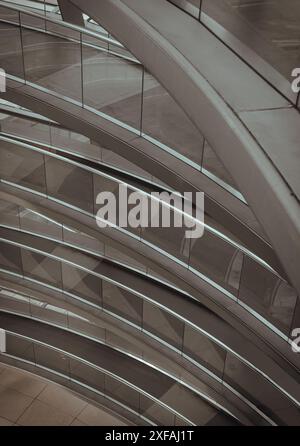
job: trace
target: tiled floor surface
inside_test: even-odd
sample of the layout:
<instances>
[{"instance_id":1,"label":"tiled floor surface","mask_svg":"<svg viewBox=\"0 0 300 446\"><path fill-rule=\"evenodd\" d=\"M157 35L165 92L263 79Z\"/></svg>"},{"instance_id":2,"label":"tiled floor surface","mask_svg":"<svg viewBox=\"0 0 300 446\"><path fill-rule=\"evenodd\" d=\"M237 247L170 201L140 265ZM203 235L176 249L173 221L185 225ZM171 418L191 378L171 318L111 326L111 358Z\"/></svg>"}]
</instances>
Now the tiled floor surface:
<instances>
[{"instance_id":1,"label":"tiled floor surface","mask_svg":"<svg viewBox=\"0 0 300 446\"><path fill-rule=\"evenodd\" d=\"M119 426L125 425L120 419L88 403L84 400L75 395L70 391L31 374L17 369L0 364L0 426L9 426L13 425L28 426Z\"/></svg>"}]
</instances>

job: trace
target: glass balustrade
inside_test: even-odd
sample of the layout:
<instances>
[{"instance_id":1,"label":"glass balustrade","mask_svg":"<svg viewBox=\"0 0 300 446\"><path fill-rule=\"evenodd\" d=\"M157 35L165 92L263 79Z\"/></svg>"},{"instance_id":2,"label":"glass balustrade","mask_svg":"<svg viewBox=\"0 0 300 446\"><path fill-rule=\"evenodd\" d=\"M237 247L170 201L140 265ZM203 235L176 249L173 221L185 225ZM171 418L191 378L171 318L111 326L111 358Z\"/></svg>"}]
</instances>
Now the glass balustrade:
<instances>
[{"instance_id":1,"label":"glass balustrade","mask_svg":"<svg viewBox=\"0 0 300 446\"><path fill-rule=\"evenodd\" d=\"M284 406L289 416L296 418L297 411L284 392L275 393L276 404L274 408L273 386L271 382L260 374L254 367L252 368L231 352L226 351L192 327L161 308L139 298L134 299L142 301L142 310L138 308L127 292L121 306L108 306L110 314L120 314L117 307L122 308L122 321L128 321L138 327L142 324L142 331L155 335L156 339L162 339L165 345L173 346L187 358L191 358L211 373L225 385L228 392L232 388L262 409L260 398L262 389L268 388L268 398L264 400L263 411L272 418L278 409L279 414ZM68 329L77 331L108 345L127 352L134 357L140 356L143 360L153 363L153 357L147 349L136 352L136 347L129 342L123 340L120 336L114 335L107 329L102 329L99 325L92 322L71 312L37 300L33 298L27 298L17 293L2 293L0 310L10 311L50 323ZM64 360L65 354L58 356L56 371L70 377L74 371L74 378L97 390L103 390L103 380L98 380L95 370L85 374L80 361L71 359L70 364ZM22 340L15 348L14 354L11 350L11 345L9 341L7 353L32 361L39 357L39 364L50 369L56 355L52 350L47 354L47 347L39 344L36 349ZM160 396L162 402L170 406L182 392L181 385L174 385L168 393ZM105 293L110 302L119 302L120 289L115 286L109 288L109 294L103 288L103 297ZM195 411L190 411L186 405L185 416L189 411L189 417L196 423L200 422L195 415ZM161 362L156 355L155 361L158 367L166 367ZM111 397L113 394L112 382L108 380ZM127 317L128 311L124 313L126 306L131 309L129 320ZM200 403L190 394L189 398L195 399L192 408ZM186 376L177 375L185 383ZM259 389L253 396L252 388ZM106 310L103 298L103 309ZM183 399L187 403L185 394ZM117 308L117 312L111 311ZM122 396L122 402L126 403Z\"/></svg>"},{"instance_id":2,"label":"glass balustrade","mask_svg":"<svg viewBox=\"0 0 300 446\"><path fill-rule=\"evenodd\" d=\"M62 24L45 16L23 12L0 6L0 39L1 66L8 73L8 87L14 88L26 83L95 113L156 145L210 178L240 199L241 195L223 165L212 152L208 143L169 94L121 44L107 37L89 32L67 24Z\"/></svg>"},{"instance_id":3,"label":"glass balustrade","mask_svg":"<svg viewBox=\"0 0 300 446\"><path fill-rule=\"evenodd\" d=\"M273 329L277 328L283 338L288 339L291 329L291 325L296 306L297 298L294 290L270 268L233 242L229 241L206 226L202 237L193 239L186 238L186 226L174 227L171 223L170 227L154 227L150 223L149 227L123 228L127 235L134 237L136 241L145 244L164 255L171 258L178 264L190 270L204 280L222 291L229 297L252 311L256 312L256 317L262 318L263 322ZM56 200L79 211L95 217L97 211L96 197L100 191L110 191L115 193L118 200L119 184L117 179L93 171L78 164L61 159L53 154L48 154L5 139L1 142L0 155L0 175L2 179L29 189L37 193L42 193L52 200ZM161 208L160 216L164 210L170 211L170 223L178 217L182 218L182 213L175 208L170 208L161 198L158 203ZM131 193L135 190L128 186L127 193ZM147 196L151 203L154 199Z\"/></svg>"}]
</instances>

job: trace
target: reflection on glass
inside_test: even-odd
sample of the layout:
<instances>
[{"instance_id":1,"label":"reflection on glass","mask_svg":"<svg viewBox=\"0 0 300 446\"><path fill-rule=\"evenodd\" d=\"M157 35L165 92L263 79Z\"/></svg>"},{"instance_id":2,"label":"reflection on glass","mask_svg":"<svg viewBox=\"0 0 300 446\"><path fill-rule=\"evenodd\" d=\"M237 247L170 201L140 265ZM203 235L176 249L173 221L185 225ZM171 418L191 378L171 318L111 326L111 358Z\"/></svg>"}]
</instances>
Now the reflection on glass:
<instances>
[{"instance_id":1,"label":"reflection on glass","mask_svg":"<svg viewBox=\"0 0 300 446\"><path fill-rule=\"evenodd\" d=\"M79 246L82 248L100 255L104 254L104 243L86 234L67 227L63 227L63 238L64 242L72 245Z\"/></svg>"},{"instance_id":2,"label":"reflection on glass","mask_svg":"<svg viewBox=\"0 0 300 446\"><path fill-rule=\"evenodd\" d=\"M81 51L80 44L56 36L52 36L23 28L22 33L24 52L24 60L26 79L50 90L73 99L80 102L82 101L81 86Z\"/></svg>"},{"instance_id":3,"label":"reflection on glass","mask_svg":"<svg viewBox=\"0 0 300 446\"><path fill-rule=\"evenodd\" d=\"M109 396L131 408L137 412L139 412L139 396L140 398L139 392L129 387L121 382L110 376L106 375L105 378L105 393Z\"/></svg>"},{"instance_id":4,"label":"reflection on glass","mask_svg":"<svg viewBox=\"0 0 300 446\"><path fill-rule=\"evenodd\" d=\"M62 284L61 271L61 267L59 262L55 260L48 257L47 255L43 255L35 252L23 249L21 251L24 274L35 279L61 288Z\"/></svg>"},{"instance_id":5,"label":"reflection on glass","mask_svg":"<svg viewBox=\"0 0 300 446\"><path fill-rule=\"evenodd\" d=\"M184 326L183 322L173 316L165 311L145 301L144 303L143 318L143 329L144 329L163 339L180 350L182 349L182 345Z\"/></svg>"},{"instance_id":6,"label":"reflection on glass","mask_svg":"<svg viewBox=\"0 0 300 446\"><path fill-rule=\"evenodd\" d=\"M4 6L0 6L0 14L1 18L8 21L19 24L19 12L5 7Z\"/></svg>"},{"instance_id":7,"label":"reflection on glass","mask_svg":"<svg viewBox=\"0 0 300 446\"><path fill-rule=\"evenodd\" d=\"M50 129L48 125L40 123L36 120L27 118L25 119L9 115L6 115L6 119L1 119L1 131L7 133L36 141L42 142L50 145Z\"/></svg>"},{"instance_id":8,"label":"reflection on glass","mask_svg":"<svg viewBox=\"0 0 300 446\"><path fill-rule=\"evenodd\" d=\"M47 190L48 194L82 209L89 212L93 213L93 186L92 173L85 170L80 167L55 158L46 157L45 164L47 183Z\"/></svg>"},{"instance_id":9,"label":"reflection on glass","mask_svg":"<svg viewBox=\"0 0 300 446\"><path fill-rule=\"evenodd\" d=\"M7 243L1 242L0 243L0 267L6 269L7 269L13 272L20 273L22 272L22 265L20 248L16 246Z\"/></svg>"},{"instance_id":10,"label":"reflection on glass","mask_svg":"<svg viewBox=\"0 0 300 446\"><path fill-rule=\"evenodd\" d=\"M7 333L6 340L6 352L11 355L14 356L18 357L31 362L35 362L34 349L34 347L33 342Z\"/></svg>"},{"instance_id":11,"label":"reflection on glass","mask_svg":"<svg viewBox=\"0 0 300 446\"><path fill-rule=\"evenodd\" d=\"M195 269L204 274L234 294L237 294L239 282L233 279L233 277L240 273L241 262L234 262L237 252L236 248L207 231L205 231L203 236L198 239L191 239L191 244L190 267ZM232 269L234 265L234 274L233 276Z\"/></svg>"},{"instance_id":12,"label":"reflection on glass","mask_svg":"<svg viewBox=\"0 0 300 446\"><path fill-rule=\"evenodd\" d=\"M20 220L20 226L22 230L27 231L49 237L58 240L62 240L62 226L59 224L48 218L47 218L39 213L28 209L20 208L20 214L19 212Z\"/></svg>"},{"instance_id":13,"label":"reflection on glass","mask_svg":"<svg viewBox=\"0 0 300 446\"><path fill-rule=\"evenodd\" d=\"M258 407L262 409L267 414L271 412L271 417L273 417L272 412L275 413L277 408L282 409L282 416L284 411L290 421L296 412L299 421L299 413L298 408L290 403L282 392L275 392L270 382L262 377L256 372L230 353L228 353L225 367L224 378L228 383L236 388L240 393L244 395ZM263 396L263 404L262 401L262 394Z\"/></svg>"},{"instance_id":14,"label":"reflection on glass","mask_svg":"<svg viewBox=\"0 0 300 446\"><path fill-rule=\"evenodd\" d=\"M30 302L31 316L44 322L46 321L53 324L63 327L68 327L68 315L66 311L62 309L57 307L53 307L52 305L42 302L31 299Z\"/></svg>"},{"instance_id":15,"label":"reflection on glass","mask_svg":"<svg viewBox=\"0 0 300 446\"><path fill-rule=\"evenodd\" d=\"M284 333L289 334L297 298L295 291L278 277L249 258L245 257L243 265L239 298L250 307L255 309L273 324L281 329Z\"/></svg>"},{"instance_id":16,"label":"reflection on glass","mask_svg":"<svg viewBox=\"0 0 300 446\"><path fill-rule=\"evenodd\" d=\"M31 150L26 150L26 156L24 156L24 151L25 149L9 142L1 141L0 158L0 172L1 178L5 179L26 187L32 188L40 192L46 192L44 163L44 158L42 154Z\"/></svg>"},{"instance_id":17,"label":"reflection on glass","mask_svg":"<svg viewBox=\"0 0 300 446\"><path fill-rule=\"evenodd\" d=\"M184 343L183 352L188 356L207 367L209 369L214 371L217 375L221 377L223 372L226 353L223 349L193 328L186 324L184 334Z\"/></svg>"},{"instance_id":18,"label":"reflection on glass","mask_svg":"<svg viewBox=\"0 0 300 446\"><path fill-rule=\"evenodd\" d=\"M142 78L143 74L141 65L123 59L87 46L83 46L83 78L84 104L104 113L139 130L140 126L142 82Z\"/></svg>"},{"instance_id":19,"label":"reflection on glass","mask_svg":"<svg viewBox=\"0 0 300 446\"><path fill-rule=\"evenodd\" d=\"M61 352L40 344L36 343L34 344L35 360L36 364L38 364L50 369L50 370L54 370L66 376L70 376L70 369L69 360L68 356Z\"/></svg>"},{"instance_id":20,"label":"reflection on glass","mask_svg":"<svg viewBox=\"0 0 300 446\"><path fill-rule=\"evenodd\" d=\"M6 23L0 22L0 49L1 69L4 69L6 73L24 79L24 75L22 53L22 46L21 33L20 28L17 28L13 25ZM2 17L2 8L0 8L0 17Z\"/></svg>"},{"instance_id":21,"label":"reflection on glass","mask_svg":"<svg viewBox=\"0 0 300 446\"><path fill-rule=\"evenodd\" d=\"M125 290L114 285L104 281L103 284L103 307L108 310L132 322L137 325L141 326L142 320L142 311L143 303L142 299Z\"/></svg>"},{"instance_id":22,"label":"reflection on glass","mask_svg":"<svg viewBox=\"0 0 300 446\"><path fill-rule=\"evenodd\" d=\"M70 358L70 368L71 378L83 383L101 392L104 392L104 373L103 373L95 368L82 363L82 362L72 358Z\"/></svg>"},{"instance_id":23,"label":"reflection on glass","mask_svg":"<svg viewBox=\"0 0 300 446\"><path fill-rule=\"evenodd\" d=\"M19 228L20 226L19 213L19 207L13 203L10 203L6 201L2 200L0 200L0 224L2 225L6 225L12 227Z\"/></svg>"},{"instance_id":24,"label":"reflection on glass","mask_svg":"<svg viewBox=\"0 0 300 446\"><path fill-rule=\"evenodd\" d=\"M34 16L28 14L20 13L20 21L22 26L25 27L32 27L38 29L45 30L46 28L45 20L44 17L40 17Z\"/></svg>"},{"instance_id":25,"label":"reflection on glass","mask_svg":"<svg viewBox=\"0 0 300 446\"><path fill-rule=\"evenodd\" d=\"M60 24L46 21L47 30L58 35L49 35L22 27L24 63L22 59L21 44L21 36L15 35L21 31L5 24L3 30L5 39L9 28L14 34L3 48L4 57L4 66L9 73L24 77L23 68L24 64L26 80L37 84L51 91L98 111L122 124L128 125L139 134L141 130L143 137L154 140L155 144L161 145L162 149L175 152L177 156L192 165L196 169L200 171L204 155L203 172L214 180L216 176L232 185L232 181L213 153L207 147L203 155L204 141L203 137L182 110L163 87L139 64L134 62L127 50L116 43L107 43L102 40L77 31ZM22 13L22 24L39 28L44 28L44 18L30 16ZM99 160L99 154L96 148L90 155ZM7 48L13 41L15 46L7 54ZM194 8L200 6L196 0L190 6ZM123 56L119 58L114 52Z\"/></svg>"},{"instance_id":26,"label":"reflection on glass","mask_svg":"<svg viewBox=\"0 0 300 446\"><path fill-rule=\"evenodd\" d=\"M64 290L76 295L86 298L88 300L93 302L99 306L103 305L102 304L101 291L101 279L85 271L64 263L62 263L62 268L63 286Z\"/></svg>"},{"instance_id":27,"label":"reflection on glass","mask_svg":"<svg viewBox=\"0 0 300 446\"><path fill-rule=\"evenodd\" d=\"M154 401L141 394L140 401L140 413L144 416L152 421L159 426L175 426L175 415L171 412Z\"/></svg>"}]
</instances>

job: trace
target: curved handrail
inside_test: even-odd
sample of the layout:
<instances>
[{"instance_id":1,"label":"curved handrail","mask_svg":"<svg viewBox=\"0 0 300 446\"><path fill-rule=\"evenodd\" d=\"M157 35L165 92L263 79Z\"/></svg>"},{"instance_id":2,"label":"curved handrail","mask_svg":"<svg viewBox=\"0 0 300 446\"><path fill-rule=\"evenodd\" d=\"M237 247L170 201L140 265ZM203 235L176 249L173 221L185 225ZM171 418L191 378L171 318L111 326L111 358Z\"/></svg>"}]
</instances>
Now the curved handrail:
<instances>
[{"instance_id":1,"label":"curved handrail","mask_svg":"<svg viewBox=\"0 0 300 446\"><path fill-rule=\"evenodd\" d=\"M243 222L241 216L236 218L237 207L232 212L227 210L234 204L227 203L228 208L227 209L220 205L216 199L206 194L207 208L209 205L210 213L214 216L218 216L215 218L226 217L222 219L222 223L230 232L232 229L232 225L236 228L239 224L238 235L240 239L242 239L246 246L249 246L252 250L256 250L260 256L264 254L277 270L278 269L284 276L285 274L274 253L268 242L267 242L249 226L251 218L251 216L247 215L248 223ZM173 182L175 189L180 185L181 190L184 183L186 185L184 190L190 189L198 191L200 186L197 186L182 177L181 174L176 175L177 179ZM146 150L140 151L140 148L137 149L134 145L125 143L128 148L134 148L135 152L139 159L145 155ZM123 146L119 152L120 144L118 146L114 146L114 151L123 155ZM157 159L146 155L151 164L157 163ZM168 166L167 170L168 182L172 184L170 173L170 169ZM158 167L157 175L160 176L161 168L164 167L161 163L155 167ZM37 85L39 91L45 90L38 86ZM16 92L16 90L13 92L19 95L20 91ZM240 210L242 213L246 210L241 208ZM111 142L115 145L115 140ZM8 76L9 79L14 77ZM122 145L121 140L118 141ZM131 155L129 151L127 155ZM134 158L130 158L132 162ZM106 132L106 138L108 135Z\"/></svg>"},{"instance_id":2,"label":"curved handrail","mask_svg":"<svg viewBox=\"0 0 300 446\"><path fill-rule=\"evenodd\" d=\"M51 351L57 352L69 358L75 359L83 364L109 376L121 383L127 387L138 392L142 394L157 404L160 405L166 409L171 411L171 409L166 407L164 404L160 404L160 400L153 397L132 384L121 379L118 375L112 374L106 371L102 368L82 359L82 358L71 354L64 350L57 348L33 338L19 334L10 330L6 330L7 334L17 338L31 342L34 344L40 345L47 348ZM130 412L134 414L151 425L156 425L149 419L148 419L134 410L130 407L113 398L109 397L103 392L101 392L95 388L89 386L82 382L72 379L69 375L65 375L62 373L36 363L8 353L1 353L4 357L8 357L23 361L27 363L32 364L47 370L51 372L67 378L68 380L77 382L82 386L91 389L94 393L105 396L105 397L110 399ZM184 419L189 424L190 424L190 420ZM178 413L174 412L174 415L178 415ZM185 417L180 416L181 419Z\"/></svg>"},{"instance_id":3,"label":"curved handrail","mask_svg":"<svg viewBox=\"0 0 300 446\"><path fill-rule=\"evenodd\" d=\"M275 257L271 247L262 237L257 234L256 233L255 238L254 247L252 242L249 244L249 240L245 240L246 233L241 233L238 231L238 236L244 243L246 247L249 247L249 251L257 252L258 257L265 257L270 264L276 270L285 278L285 274L281 266L278 261ZM208 209L209 214L218 221L221 220L221 225L226 228L231 232L232 228L229 227L232 225L235 227L235 219L238 224L244 225L245 229L247 227L247 223L243 222L240 218L229 214L224 215L224 210L221 205L218 204L218 211L214 207L214 203L217 204L217 202L213 198L211 202L210 196L206 194L206 209ZM184 190L193 190L194 188L190 183L184 180L185 183ZM177 189L175 184L174 187L177 191L179 184L182 190L183 177L181 177L177 183ZM254 231L248 225L248 229L254 236ZM26 138L17 138L18 139L24 140L26 143ZM257 242L262 243L262 245L258 247ZM34 141L28 140L29 145ZM120 153L121 157L125 154L120 152ZM233 216L234 221L230 220ZM52 148L55 148L52 142ZM132 158L131 160L133 163L134 161ZM51 127L49 127L49 128L51 132ZM8 134L7 136L13 136ZM114 144L113 140L111 144ZM168 173L166 177L169 177ZM5 109L6 113L8 111ZM131 152L126 152L129 154ZM249 221L249 216L247 218ZM86 154L83 155L86 157ZM118 145L120 145L120 141Z\"/></svg>"},{"instance_id":4,"label":"curved handrail","mask_svg":"<svg viewBox=\"0 0 300 446\"><path fill-rule=\"evenodd\" d=\"M172 193L171 189L164 187L154 181L150 181L146 178L142 178L134 175L130 172L122 170L118 168L114 168L115 172L110 175L100 170L98 166L110 166L102 161L97 160L97 164L94 163L95 160L87 155L84 155L84 160L90 160L94 165L87 166L82 160L82 155L70 149L62 148L55 145L48 145L43 143L40 147L38 141L34 147L35 142L24 138L16 138L14 135L6 134L0 131L0 140L10 142L17 144L21 143L26 147L32 150L52 156L58 159L62 159L73 164L73 162L65 155L72 154L76 159L75 163L84 169L93 173L98 172L100 176L111 179L121 184L125 183L117 177L118 173L125 173L128 177L128 182L127 186L134 191L141 192L150 199L151 197L150 193L145 190L147 188L151 185L157 188L161 191L166 191ZM281 275L269 264L264 260L248 249L243 245L218 229L209 224L204 221L203 224L204 230L215 235L219 238L248 256L256 262L280 278L283 279ZM41 147L54 149L58 153L49 152ZM175 203L169 206L172 210L176 211ZM139 184L139 187L130 183L130 179ZM191 217L192 221L196 220L192 215ZM181 194L178 195L183 198Z\"/></svg>"},{"instance_id":5,"label":"curved handrail","mask_svg":"<svg viewBox=\"0 0 300 446\"><path fill-rule=\"evenodd\" d=\"M125 376L120 376L113 371L108 369L104 364L96 363L88 360L88 353L85 354L86 358L80 357L74 353L74 349L69 351L45 342L27 335L22 334L18 331L17 333L24 339L33 340L38 344L46 347L50 346L53 350L65 354L70 357L83 363L86 364L125 385L154 402L158 405L183 419L189 424L195 425L195 423L184 415L184 410L183 413L177 412L180 410L178 406L172 407L167 403L155 396L155 386L151 387L153 383L143 383L145 388L128 380ZM237 418L225 408L222 408L219 403L203 394L198 393L197 396L199 400L204 402L204 404L208 404L228 414L234 418ZM61 327L56 327L52 324L46 323L42 321L34 321L34 318L21 317L31 323L42 324L41 327L45 326L65 332L67 337L67 332L70 336L74 335L69 330ZM127 354L111 350L112 349L106 345L115 356L118 355L123 356L128 361L135 361L137 360ZM94 340L90 340L93 346L101 348L102 344ZM165 376L169 381L175 381L171 377L166 375L165 373L161 373L161 376ZM152 367L152 373L157 373L158 369ZM189 392L193 393L191 389L186 388L186 392ZM145 370L148 369L148 365L144 364ZM14 313L6 313L8 316ZM68 346L65 342L65 348ZM153 394L149 392L153 390ZM183 384L177 383L181 386ZM89 342L88 338L85 339ZM76 339L74 338L74 344Z\"/></svg>"},{"instance_id":6,"label":"curved handrail","mask_svg":"<svg viewBox=\"0 0 300 446\"><path fill-rule=\"evenodd\" d=\"M250 206L258 218L296 288L300 291L300 279L297 264L299 254L300 234L299 183L297 179L294 158L295 139L287 137L291 133L299 134L299 126L300 116L296 110L289 108L289 103L266 83L200 24L195 23L194 19L185 15L163 0L145 1L123 0L117 3L111 0L104 0L99 4L92 0L69 0L75 5L101 24L116 36L154 75L180 105L199 130L208 140L238 185ZM282 153L276 143L276 134L279 139L285 136L291 143L286 146L289 152ZM203 65L200 53L209 48L217 55L215 59L212 55ZM216 63L220 64L222 59L227 69L227 76L220 78ZM261 125L263 117L263 127L270 129L275 114L277 124L271 133L262 131ZM199 51L193 52L196 35L203 44L198 47ZM239 78L239 95L236 94L236 70L242 74ZM153 8L161 7L161 14L153 14ZM255 94L249 96L248 92L252 87ZM166 21L172 22L171 28L166 27ZM264 191L265 199L261 200L261 191ZM177 30L175 35L171 30L175 26ZM266 132L272 137L265 139ZM220 132L216 133L214 128L219 128ZM213 119L214 127L210 126ZM269 205L265 207L265 200Z\"/></svg>"},{"instance_id":7,"label":"curved handrail","mask_svg":"<svg viewBox=\"0 0 300 446\"><path fill-rule=\"evenodd\" d=\"M208 377L208 386L215 390L219 388L210 385L210 380L215 381L215 384L220 384L243 404L246 404L248 410L253 411L261 418L271 425L276 425L275 421L253 402L234 387L234 384L228 384L224 375L221 378L208 368L196 361L187 354L181 352L166 342L145 329L141 331L147 336L161 344L162 347L166 347L179 354L193 365L197 367L206 377L205 383ZM134 351L130 351L129 347L125 350L116 345L112 347L111 343L107 344L93 336L90 336L85 333L80 333L84 337L95 341L101 344L106 345L115 350L130 356L138 361L142 361L140 357L136 355ZM11 272L0 268L0 272L13 277L19 277L30 283L31 281L47 288L46 284L26 276ZM76 330L58 325L49 321L49 319L37 318L31 315L28 316L31 320L42 321L54 327L66 330L72 333L79 334ZM148 361L143 359L142 362L158 370L176 380L180 378L169 372L165 366L164 370L156 361L155 365ZM133 323L121 318L109 311L106 311L100 307L96 308L124 323L140 332L140 328ZM202 391L197 390L193 382L191 385L185 377L181 377L180 383L193 391L201 397L204 395ZM15 309L6 310L1 303L1 312L24 317L27 317L23 310L20 312ZM52 286L49 288L70 296L70 294ZM214 399L208 393L204 399ZM83 299L79 299L83 302L89 303ZM220 406L226 409L224 405ZM71 296L75 298L78 296ZM230 415L233 413L229 411Z\"/></svg>"},{"instance_id":8,"label":"curved handrail","mask_svg":"<svg viewBox=\"0 0 300 446\"><path fill-rule=\"evenodd\" d=\"M213 276L209 277L201 272L201 266L196 269L197 265L191 261L193 250L189 246L187 257L181 255L181 248L178 250L177 244L169 246L161 244L163 237L159 239L155 236L155 242L147 236L147 232L139 230L137 234L122 228L117 227L109 222L109 226L117 230L135 240L141 242L170 260L176 264L180 265L208 284L221 292L232 300L243 306L249 311L248 304L251 307L251 302L241 300L241 296L239 293L238 298L232 292L230 287L225 288L223 284L217 282ZM20 149L31 150L33 154L40 154L44 157L41 162L45 164L44 170L46 174L46 161L47 157L61 161L87 172L91 175L95 175L107 180L114 182L116 185L125 183L109 175L102 173L97 170L74 161L67 159L62 156L39 149L20 142L15 145ZM251 308L250 312L258 318L267 326L284 339L288 341L289 337L280 330L280 328L276 327L262 315L256 312L255 308ZM233 241L232 248L232 258L236 257L235 250L237 249L243 253L244 258L248 258L248 253L240 248ZM76 206L72 202L72 207L87 215L95 217L94 214L86 209L84 210L78 206L78 200L76 200ZM90 197L91 204L96 203L95 195L95 191L93 190ZM1 137L2 140L7 142L9 145L13 144L11 140ZM184 237L184 228L177 236ZM46 194L48 199L52 199L47 185L48 194ZM129 185L130 190L134 190L138 191L140 190ZM249 257L249 261L256 262L256 258ZM12 179L3 172L7 181ZM220 236L213 231L214 236ZM213 249L213 244L211 244L209 249ZM237 289L240 290L240 282ZM240 275L243 271L241 266ZM265 268L262 262L261 267ZM177 210L173 208L175 214ZM45 176L45 185L47 183ZM212 228L206 228L210 231ZM225 243L229 243L228 239ZM1 151L5 150L2 147ZM64 203L67 204L64 199Z\"/></svg>"},{"instance_id":9,"label":"curved handrail","mask_svg":"<svg viewBox=\"0 0 300 446\"><path fill-rule=\"evenodd\" d=\"M90 271L91 274L96 274L96 275L98 274L92 271ZM11 241L9 242L8 240L8 243L14 244L15 243ZM28 247L25 249L29 249L30 250L34 248ZM51 258L51 254L48 253L47 255L48 257L50 256ZM35 247L35 251L37 251L36 249ZM265 376L264 373L263 376ZM83 269L85 269L84 267ZM179 315L178 317L180 317ZM247 363L248 365L248 362Z\"/></svg>"},{"instance_id":10,"label":"curved handrail","mask_svg":"<svg viewBox=\"0 0 300 446\"><path fill-rule=\"evenodd\" d=\"M37 317L33 315L31 310L28 314L15 308L6 309L5 305L0 302L0 312L24 317L36 321L41 321L46 324L81 336L86 339L94 341L99 344L108 346L111 349L146 365L151 369L156 370L169 377L208 402L212 402L214 406L224 411L229 415L237 419L240 415L233 415L232 410L225 407L225 402L218 402L215 398L214 392L217 392L209 383L208 385L213 391L211 395L206 389L206 393L193 383L189 383L185 376L178 376L168 369L168 367L160 362L151 363L149 359L140 357L134 350L131 350L130 345L125 348L112 341L108 342L105 340L92 334L83 333L79 328L75 329L70 327L69 324L66 326L60 325L48 319L47 315L43 317ZM272 425L276 425L276 423L225 381L223 376L222 379L209 369L201 364L197 364L197 367L216 383L220 383L247 405L249 409L253 410L268 423ZM182 356L196 366L195 361L187 355L182 355L182 352L178 351L164 340L159 339L150 332L143 328L142 334L155 340L163 346L171 349ZM119 317L111 311L107 311L100 307L96 307L101 311L113 318L126 324L135 329L140 334L141 332L140 327L125 319ZM34 298L26 298L32 307L33 302L38 302L37 305L44 303ZM64 301L58 303L57 311L61 315L61 309L64 309ZM51 304L51 311L55 312L56 308ZM108 323L109 328L114 332L114 327ZM72 317L79 315L73 311ZM67 310L64 310L67 315L71 313ZM30 281L30 278L23 276L25 279ZM0 272L5 272L1 268ZM125 336L128 337L127 331ZM198 380L201 382L201 378Z\"/></svg>"},{"instance_id":11,"label":"curved handrail","mask_svg":"<svg viewBox=\"0 0 300 446\"><path fill-rule=\"evenodd\" d=\"M157 136L153 137L143 130L142 122L139 129L123 121L108 114L100 111L94 106L88 105L83 99L80 101L39 85L38 82L33 83L26 79L26 73L24 73L25 81L25 85L30 85L37 89L50 94L56 97L61 98L73 104L86 109L106 120L113 123L121 128L125 129L135 135L142 138L158 147L175 158L183 162L190 167L197 170L217 184L241 202L246 203L244 198L240 192L232 185L207 168L194 161L187 156L183 154L178 150L159 140ZM21 29L32 29L38 32L57 36L71 42L79 43L81 46L93 48L103 51L103 48L99 47L93 43L86 42L82 40L83 30L79 28L80 34L80 38L75 36L71 37L67 35L65 36L54 30L41 29L27 24L23 24L20 19ZM136 59L122 53L114 52L110 45L106 51L110 54L119 58L141 65ZM18 78L7 73L7 77L19 82L23 82L22 78ZM0 18L0 22L16 25L16 23ZM115 45L115 41L111 40L104 40L111 45ZM145 69L143 68L142 83L144 84ZM52 21L56 23L55 19L51 19L47 18L47 21ZM100 35L98 40L103 40L104 37ZM83 59L80 64L84 65ZM98 34L92 37L97 38ZM66 22L62 22L64 27ZM23 14L27 14L26 10ZM83 84L82 90L85 88Z\"/></svg>"}]
</instances>

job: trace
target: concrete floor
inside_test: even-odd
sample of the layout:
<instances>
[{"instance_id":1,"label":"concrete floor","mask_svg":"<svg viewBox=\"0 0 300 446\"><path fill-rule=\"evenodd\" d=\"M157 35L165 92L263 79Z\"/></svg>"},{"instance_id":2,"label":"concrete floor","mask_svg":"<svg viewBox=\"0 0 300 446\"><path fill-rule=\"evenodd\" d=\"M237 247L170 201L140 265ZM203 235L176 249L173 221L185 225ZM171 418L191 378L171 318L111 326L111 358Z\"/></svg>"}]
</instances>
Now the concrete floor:
<instances>
[{"instance_id":1,"label":"concrete floor","mask_svg":"<svg viewBox=\"0 0 300 446\"><path fill-rule=\"evenodd\" d=\"M58 385L29 373L0 363L0 426L113 426L125 426L124 422L113 415L88 403L70 391Z\"/></svg>"}]
</instances>

